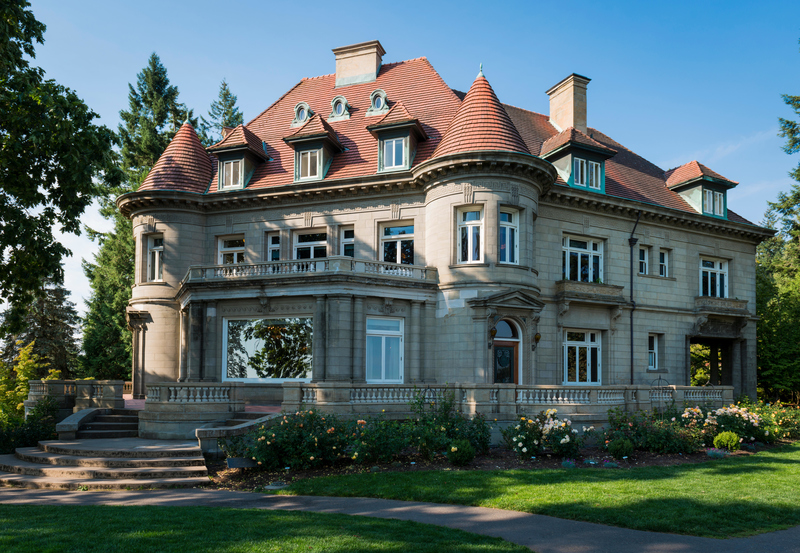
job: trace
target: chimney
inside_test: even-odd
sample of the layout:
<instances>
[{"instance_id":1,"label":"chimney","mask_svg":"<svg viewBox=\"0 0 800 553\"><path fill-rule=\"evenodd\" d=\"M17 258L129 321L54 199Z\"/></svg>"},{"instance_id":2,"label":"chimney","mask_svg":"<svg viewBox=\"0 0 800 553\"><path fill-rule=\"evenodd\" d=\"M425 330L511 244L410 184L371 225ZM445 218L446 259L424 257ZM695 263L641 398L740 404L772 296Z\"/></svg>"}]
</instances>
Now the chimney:
<instances>
[{"instance_id":1,"label":"chimney","mask_svg":"<svg viewBox=\"0 0 800 553\"><path fill-rule=\"evenodd\" d=\"M372 41L336 48L332 50L336 58L336 76L335 87L342 87L355 84L375 81L380 68L385 51L378 40Z\"/></svg>"},{"instance_id":2,"label":"chimney","mask_svg":"<svg viewBox=\"0 0 800 553\"><path fill-rule=\"evenodd\" d=\"M548 90L547 93L550 99L550 121L561 131L573 127L587 134L587 86L591 79L577 74L573 73Z\"/></svg>"}]
</instances>

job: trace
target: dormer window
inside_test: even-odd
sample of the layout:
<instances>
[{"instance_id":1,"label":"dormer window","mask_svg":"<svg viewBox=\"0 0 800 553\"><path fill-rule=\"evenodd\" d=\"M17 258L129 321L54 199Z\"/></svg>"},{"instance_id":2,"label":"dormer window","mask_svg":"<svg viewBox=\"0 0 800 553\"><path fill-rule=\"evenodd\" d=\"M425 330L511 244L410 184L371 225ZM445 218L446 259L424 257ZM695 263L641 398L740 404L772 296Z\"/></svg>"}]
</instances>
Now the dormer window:
<instances>
[{"instance_id":1,"label":"dormer window","mask_svg":"<svg viewBox=\"0 0 800 553\"><path fill-rule=\"evenodd\" d=\"M241 188L242 178L241 172L242 164L240 160L228 161L222 163L222 189L236 189Z\"/></svg>"},{"instance_id":2,"label":"dormer window","mask_svg":"<svg viewBox=\"0 0 800 553\"><path fill-rule=\"evenodd\" d=\"M328 122L332 122L350 119L349 109L350 108L345 97L340 95L335 97L331 102L332 110L328 118Z\"/></svg>"},{"instance_id":3,"label":"dormer window","mask_svg":"<svg viewBox=\"0 0 800 553\"><path fill-rule=\"evenodd\" d=\"M313 115L313 111L310 108L306 102L299 102L295 107L294 111L295 115L291 125L292 127L296 127L301 126Z\"/></svg>"},{"instance_id":4,"label":"dormer window","mask_svg":"<svg viewBox=\"0 0 800 553\"><path fill-rule=\"evenodd\" d=\"M596 190L601 190L602 186L601 175L601 164L597 162L579 158L574 158L574 182L575 186L586 187Z\"/></svg>"},{"instance_id":5,"label":"dormer window","mask_svg":"<svg viewBox=\"0 0 800 553\"><path fill-rule=\"evenodd\" d=\"M387 96L385 92L381 89L377 89L370 94L370 106L365 115L365 116L369 116L383 114L389 111Z\"/></svg>"},{"instance_id":6,"label":"dormer window","mask_svg":"<svg viewBox=\"0 0 800 553\"><path fill-rule=\"evenodd\" d=\"M321 173L320 163L322 158L321 150L315 148L314 150L302 151L296 153L297 159L296 165L297 169L296 180L310 179L317 179Z\"/></svg>"},{"instance_id":7,"label":"dormer window","mask_svg":"<svg viewBox=\"0 0 800 553\"><path fill-rule=\"evenodd\" d=\"M708 189L704 189L704 214L713 215L723 217L725 216L725 200L724 193L715 191Z\"/></svg>"},{"instance_id":8,"label":"dormer window","mask_svg":"<svg viewBox=\"0 0 800 553\"><path fill-rule=\"evenodd\" d=\"M389 170L404 169L407 167L406 158L406 149L407 137L400 137L383 140L382 165L384 170Z\"/></svg>"}]
</instances>

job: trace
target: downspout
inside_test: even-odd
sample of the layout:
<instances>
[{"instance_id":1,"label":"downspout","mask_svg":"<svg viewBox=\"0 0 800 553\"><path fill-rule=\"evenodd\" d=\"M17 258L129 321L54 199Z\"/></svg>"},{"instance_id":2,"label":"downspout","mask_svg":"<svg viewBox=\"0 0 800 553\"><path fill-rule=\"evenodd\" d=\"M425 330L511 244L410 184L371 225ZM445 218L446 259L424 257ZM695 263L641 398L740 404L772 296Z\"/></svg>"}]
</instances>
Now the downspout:
<instances>
[{"instance_id":1,"label":"downspout","mask_svg":"<svg viewBox=\"0 0 800 553\"><path fill-rule=\"evenodd\" d=\"M634 300L634 248L639 240L634 236L641 214L641 209L637 213L637 219L629 237L630 255L630 302L631 306L630 317L630 385L634 385L634 312L636 308L636 304Z\"/></svg>"}]
</instances>

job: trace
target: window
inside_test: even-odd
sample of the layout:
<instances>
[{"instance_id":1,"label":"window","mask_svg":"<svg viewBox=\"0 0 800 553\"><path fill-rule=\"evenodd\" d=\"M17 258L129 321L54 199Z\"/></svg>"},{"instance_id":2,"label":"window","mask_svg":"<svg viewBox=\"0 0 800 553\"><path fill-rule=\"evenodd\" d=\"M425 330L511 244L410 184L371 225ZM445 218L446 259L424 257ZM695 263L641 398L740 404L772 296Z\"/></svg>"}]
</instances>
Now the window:
<instances>
[{"instance_id":1,"label":"window","mask_svg":"<svg viewBox=\"0 0 800 553\"><path fill-rule=\"evenodd\" d=\"M340 245L341 250L340 255L345 256L354 257L354 228L341 228Z\"/></svg>"},{"instance_id":2,"label":"window","mask_svg":"<svg viewBox=\"0 0 800 553\"><path fill-rule=\"evenodd\" d=\"M482 229L482 208L466 208L458 211L458 263L478 263L483 261L483 251L481 239Z\"/></svg>"},{"instance_id":3,"label":"window","mask_svg":"<svg viewBox=\"0 0 800 553\"><path fill-rule=\"evenodd\" d=\"M721 216L725 216L724 193L715 191L708 189L704 189L704 205L703 207L704 213L714 215Z\"/></svg>"},{"instance_id":4,"label":"window","mask_svg":"<svg viewBox=\"0 0 800 553\"><path fill-rule=\"evenodd\" d=\"M587 186L592 189L601 190L601 168L600 163L577 158L574 158L574 184L578 186Z\"/></svg>"},{"instance_id":5,"label":"window","mask_svg":"<svg viewBox=\"0 0 800 553\"><path fill-rule=\"evenodd\" d=\"M313 327L311 318L290 318L258 319L223 319L222 370L223 380L254 381L309 381L312 373L312 359Z\"/></svg>"},{"instance_id":6,"label":"window","mask_svg":"<svg viewBox=\"0 0 800 553\"><path fill-rule=\"evenodd\" d=\"M405 159L405 146L406 138L398 138L388 139L383 141L383 168L388 170L393 169L403 168L406 166Z\"/></svg>"},{"instance_id":7,"label":"window","mask_svg":"<svg viewBox=\"0 0 800 553\"><path fill-rule=\"evenodd\" d=\"M659 251L659 276L664 277L669 277L669 251L663 249Z\"/></svg>"},{"instance_id":8,"label":"window","mask_svg":"<svg viewBox=\"0 0 800 553\"><path fill-rule=\"evenodd\" d=\"M340 95L334 98L331 102L332 109L327 121L332 122L349 119L350 117L349 106L345 97Z\"/></svg>"},{"instance_id":9,"label":"window","mask_svg":"<svg viewBox=\"0 0 800 553\"><path fill-rule=\"evenodd\" d=\"M586 282L602 283L603 275L602 259L603 255L603 247L602 242L595 240L565 236L562 241L562 279Z\"/></svg>"},{"instance_id":10,"label":"window","mask_svg":"<svg viewBox=\"0 0 800 553\"><path fill-rule=\"evenodd\" d=\"M327 257L327 233L323 232L311 232L296 233L295 238L295 259L314 259Z\"/></svg>"},{"instance_id":11,"label":"window","mask_svg":"<svg viewBox=\"0 0 800 553\"><path fill-rule=\"evenodd\" d=\"M728 261L717 260L706 258L701 258L700 263L700 295L705 296L725 298L728 297L727 283L728 265Z\"/></svg>"},{"instance_id":12,"label":"window","mask_svg":"<svg viewBox=\"0 0 800 553\"><path fill-rule=\"evenodd\" d=\"M223 163L223 178L222 187L223 189L236 188L241 188L241 161L228 161Z\"/></svg>"},{"instance_id":13,"label":"window","mask_svg":"<svg viewBox=\"0 0 800 553\"><path fill-rule=\"evenodd\" d=\"M268 261L280 261L280 234L268 234Z\"/></svg>"},{"instance_id":14,"label":"window","mask_svg":"<svg viewBox=\"0 0 800 553\"><path fill-rule=\"evenodd\" d=\"M648 370L659 370L658 357L659 336L655 334L649 334L648 339Z\"/></svg>"},{"instance_id":15,"label":"window","mask_svg":"<svg viewBox=\"0 0 800 553\"><path fill-rule=\"evenodd\" d=\"M364 116L370 116L385 113L389 110L388 106L387 95L382 89L377 89L370 94L370 106Z\"/></svg>"},{"instance_id":16,"label":"window","mask_svg":"<svg viewBox=\"0 0 800 553\"><path fill-rule=\"evenodd\" d=\"M639 274L644 275L648 275L648 267L649 247L639 247Z\"/></svg>"},{"instance_id":17,"label":"window","mask_svg":"<svg viewBox=\"0 0 800 553\"><path fill-rule=\"evenodd\" d=\"M714 192L714 214L720 216L724 216L725 212L724 207L724 194L719 192Z\"/></svg>"},{"instance_id":18,"label":"window","mask_svg":"<svg viewBox=\"0 0 800 553\"><path fill-rule=\"evenodd\" d=\"M366 382L395 383L403 383L403 319L367 317L366 368Z\"/></svg>"},{"instance_id":19,"label":"window","mask_svg":"<svg viewBox=\"0 0 800 553\"><path fill-rule=\"evenodd\" d=\"M601 362L600 355L601 351L600 336L599 332L593 331L565 330L564 345L564 384L601 384Z\"/></svg>"},{"instance_id":20,"label":"window","mask_svg":"<svg viewBox=\"0 0 800 553\"><path fill-rule=\"evenodd\" d=\"M299 102L294 109L294 117L291 126L294 127L302 126L314 113L306 102Z\"/></svg>"},{"instance_id":21,"label":"window","mask_svg":"<svg viewBox=\"0 0 800 553\"><path fill-rule=\"evenodd\" d=\"M499 245L499 263L519 264L518 251L518 212L514 211L501 211L499 215L500 220Z\"/></svg>"},{"instance_id":22,"label":"window","mask_svg":"<svg viewBox=\"0 0 800 553\"><path fill-rule=\"evenodd\" d=\"M245 240L243 235L237 236L219 237L218 248L219 255L218 260L218 264L236 264L245 262Z\"/></svg>"},{"instance_id":23,"label":"window","mask_svg":"<svg viewBox=\"0 0 800 553\"><path fill-rule=\"evenodd\" d=\"M163 281L163 251L164 253L163 239L163 235L153 235L148 237L147 236L148 246L148 275L147 280L151 282Z\"/></svg>"},{"instance_id":24,"label":"window","mask_svg":"<svg viewBox=\"0 0 800 553\"><path fill-rule=\"evenodd\" d=\"M382 261L387 262L414 265L414 224L409 225L387 226L383 228L383 233L381 237L383 256Z\"/></svg>"},{"instance_id":25,"label":"window","mask_svg":"<svg viewBox=\"0 0 800 553\"><path fill-rule=\"evenodd\" d=\"M320 171L319 167L322 156L320 150L309 150L296 153L297 167L296 179L309 179L318 178Z\"/></svg>"}]
</instances>

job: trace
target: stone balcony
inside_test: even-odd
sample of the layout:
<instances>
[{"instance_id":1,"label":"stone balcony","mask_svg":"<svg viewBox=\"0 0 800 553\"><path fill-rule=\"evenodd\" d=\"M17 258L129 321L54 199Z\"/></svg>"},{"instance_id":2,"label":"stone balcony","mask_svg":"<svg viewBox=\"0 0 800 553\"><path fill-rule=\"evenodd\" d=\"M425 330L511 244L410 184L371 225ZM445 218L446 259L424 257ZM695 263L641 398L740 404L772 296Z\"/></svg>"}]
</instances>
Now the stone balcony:
<instances>
[{"instance_id":1,"label":"stone balcony","mask_svg":"<svg viewBox=\"0 0 800 553\"><path fill-rule=\"evenodd\" d=\"M623 294L624 287L600 283L596 283L568 280L561 280L555 282L556 301L595 303L610 305L621 305L627 303Z\"/></svg>"},{"instance_id":2,"label":"stone balcony","mask_svg":"<svg viewBox=\"0 0 800 553\"><path fill-rule=\"evenodd\" d=\"M744 300L729 298L724 298L704 296L697 296L695 299L695 311L699 314L730 315L731 316L749 316L750 314L747 308L748 304L748 300Z\"/></svg>"}]
</instances>

